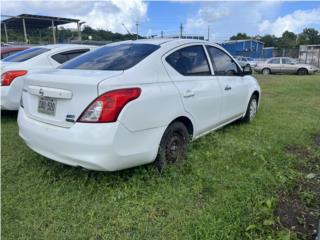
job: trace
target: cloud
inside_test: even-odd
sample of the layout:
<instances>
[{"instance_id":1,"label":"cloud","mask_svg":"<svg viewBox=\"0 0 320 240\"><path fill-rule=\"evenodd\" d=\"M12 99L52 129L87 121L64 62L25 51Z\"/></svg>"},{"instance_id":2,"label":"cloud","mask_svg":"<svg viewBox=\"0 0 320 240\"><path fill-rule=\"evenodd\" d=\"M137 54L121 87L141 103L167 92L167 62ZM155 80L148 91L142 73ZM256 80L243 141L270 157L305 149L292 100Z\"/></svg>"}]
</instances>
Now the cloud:
<instances>
[{"instance_id":1,"label":"cloud","mask_svg":"<svg viewBox=\"0 0 320 240\"><path fill-rule=\"evenodd\" d=\"M278 1L250 2L248 1L234 2L207 2L202 4L197 12L194 16L190 16L186 21L185 28L185 33L207 35L208 25L210 28L210 39L219 42L229 39L230 36L240 32L244 32L250 35L256 35L259 31L259 25L263 19L268 19L276 17L282 3Z\"/></svg>"},{"instance_id":2,"label":"cloud","mask_svg":"<svg viewBox=\"0 0 320 240\"><path fill-rule=\"evenodd\" d=\"M259 28L260 33L268 33L273 34L278 37L280 37L284 31L291 31L296 33L301 31L304 28L311 24L315 24L320 23L320 8L316 8L318 9L306 10L297 10L290 14L288 14L282 17L278 17L277 19L273 21L265 20L260 23Z\"/></svg>"},{"instance_id":3,"label":"cloud","mask_svg":"<svg viewBox=\"0 0 320 240\"><path fill-rule=\"evenodd\" d=\"M128 1L124 0L114 0L108 1L104 0L100 1L88 0L84 1L76 0L52 0L54 1L40 0L14 1L4 0L2 5L1 14L8 15L18 15L23 13L30 14L46 15L53 16L79 19L86 22L90 27L124 33L126 32L122 25L123 23L130 31L134 31L135 24L137 21L141 22L145 21L147 13L147 4L141 0L132 0Z\"/></svg>"}]
</instances>

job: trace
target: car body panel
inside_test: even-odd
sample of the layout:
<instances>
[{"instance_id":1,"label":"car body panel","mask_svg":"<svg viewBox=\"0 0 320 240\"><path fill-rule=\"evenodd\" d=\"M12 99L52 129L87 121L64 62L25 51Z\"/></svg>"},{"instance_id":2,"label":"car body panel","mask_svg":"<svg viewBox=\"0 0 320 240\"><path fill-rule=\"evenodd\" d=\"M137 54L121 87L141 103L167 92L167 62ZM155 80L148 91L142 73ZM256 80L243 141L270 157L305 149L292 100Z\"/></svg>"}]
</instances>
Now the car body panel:
<instances>
[{"instance_id":1,"label":"car body panel","mask_svg":"<svg viewBox=\"0 0 320 240\"><path fill-rule=\"evenodd\" d=\"M139 40L132 43L150 43L159 44L160 48L144 59L132 68L122 71L82 70L58 69L29 75L24 83L23 104L19 111L18 121L19 125L19 134L31 149L51 159L74 166L81 166L89 169L113 171L149 163L155 160L161 139L166 129L175 119L183 117L190 120L193 128L192 138L195 139L228 123L241 117L245 114L250 98L254 92L260 93L260 88L256 80L251 76L222 77L215 75L209 59L211 75L207 76L187 77L181 75L166 62L165 57L180 48L192 45L211 45L222 50L221 46L198 40L162 40ZM74 121L68 122L65 115L73 115L75 121L97 96L109 91L123 88L141 88L140 96L127 104L121 111L116 121L111 123L86 123ZM49 116L37 112L37 104L40 97L39 91L42 87L42 94L57 98L56 116ZM231 85L232 91L224 91L225 85ZM188 89L192 90L194 94L183 96Z\"/></svg>"}]
</instances>

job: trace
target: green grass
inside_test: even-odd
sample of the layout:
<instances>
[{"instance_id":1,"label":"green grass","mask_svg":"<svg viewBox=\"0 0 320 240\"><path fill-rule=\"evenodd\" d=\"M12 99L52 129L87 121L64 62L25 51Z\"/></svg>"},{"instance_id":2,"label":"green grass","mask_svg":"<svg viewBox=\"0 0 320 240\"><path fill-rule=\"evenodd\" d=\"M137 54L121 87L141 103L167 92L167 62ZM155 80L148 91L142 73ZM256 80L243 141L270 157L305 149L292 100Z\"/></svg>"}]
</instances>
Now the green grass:
<instances>
[{"instance_id":1,"label":"green grass","mask_svg":"<svg viewBox=\"0 0 320 240\"><path fill-rule=\"evenodd\" d=\"M87 171L82 169L69 167L44 158L28 149L18 136L18 129L15 114L2 113L1 151L2 163L2 239L195 239L276 239L277 233L272 226L274 205L277 200L277 191L290 188L297 175L294 165L296 160L282 151L286 145L297 144L313 148L311 135L320 131L320 75L304 76L278 76L258 77L262 90L262 98L260 110L254 122L250 124L233 124L194 142L189 147L187 160L183 165L173 166L161 175L150 166L145 166L113 173Z\"/></svg>"}]
</instances>

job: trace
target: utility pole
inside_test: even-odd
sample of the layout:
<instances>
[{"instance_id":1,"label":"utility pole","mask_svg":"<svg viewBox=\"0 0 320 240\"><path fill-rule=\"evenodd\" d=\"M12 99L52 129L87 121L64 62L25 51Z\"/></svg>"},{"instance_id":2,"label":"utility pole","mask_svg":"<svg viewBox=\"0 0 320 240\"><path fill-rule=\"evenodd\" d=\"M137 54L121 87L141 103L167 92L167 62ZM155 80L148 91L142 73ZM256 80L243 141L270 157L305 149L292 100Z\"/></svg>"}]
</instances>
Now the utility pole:
<instances>
[{"instance_id":1,"label":"utility pole","mask_svg":"<svg viewBox=\"0 0 320 240\"><path fill-rule=\"evenodd\" d=\"M161 38L163 38L163 31L161 31Z\"/></svg>"},{"instance_id":2,"label":"utility pole","mask_svg":"<svg viewBox=\"0 0 320 240\"><path fill-rule=\"evenodd\" d=\"M139 37L138 32L138 28L139 24L140 23L136 22L136 36L137 40Z\"/></svg>"},{"instance_id":3,"label":"utility pole","mask_svg":"<svg viewBox=\"0 0 320 240\"><path fill-rule=\"evenodd\" d=\"M207 41L210 41L210 26L208 26L208 32Z\"/></svg>"},{"instance_id":4,"label":"utility pole","mask_svg":"<svg viewBox=\"0 0 320 240\"><path fill-rule=\"evenodd\" d=\"M182 38L183 26L181 22L180 27L180 38Z\"/></svg>"}]
</instances>

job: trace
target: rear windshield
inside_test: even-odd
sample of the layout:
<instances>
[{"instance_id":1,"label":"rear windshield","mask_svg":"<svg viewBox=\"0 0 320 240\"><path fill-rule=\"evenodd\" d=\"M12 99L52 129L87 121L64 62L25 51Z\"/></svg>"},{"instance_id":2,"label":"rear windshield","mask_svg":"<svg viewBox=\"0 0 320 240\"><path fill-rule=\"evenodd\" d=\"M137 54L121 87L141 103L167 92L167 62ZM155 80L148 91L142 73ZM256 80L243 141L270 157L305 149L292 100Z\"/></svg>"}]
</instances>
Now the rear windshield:
<instances>
[{"instance_id":1,"label":"rear windshield","mask_svg":"<svg viewBox=\"0 0 320 240\"><path fill-rule=\"evenodd\" d=\"M116 46L108 45L100 48L90 53L88 53L68 62L61 66L62 69L73 69L96 70L125 70L131 68L149 55L160 47L158 45L150 44L123 43L125 44L115 45Z\"/></svg>"},{"instance_id":2,"label":"rear windshield","mask_svg":"<svg viewBox=\"0 0 320 240\"><path fill-rule=\"evenodd\" d=\"M29 49L28 49L18 52L3 59L2 61L7 62L23 62L41 54L50 50L46 48L31 48Z\"/></svg>"}]
</instances>

